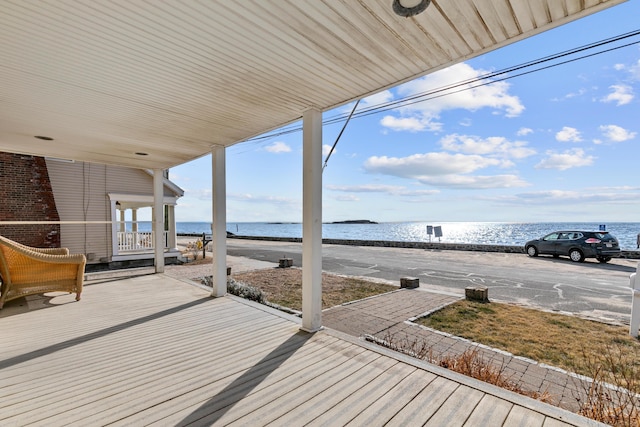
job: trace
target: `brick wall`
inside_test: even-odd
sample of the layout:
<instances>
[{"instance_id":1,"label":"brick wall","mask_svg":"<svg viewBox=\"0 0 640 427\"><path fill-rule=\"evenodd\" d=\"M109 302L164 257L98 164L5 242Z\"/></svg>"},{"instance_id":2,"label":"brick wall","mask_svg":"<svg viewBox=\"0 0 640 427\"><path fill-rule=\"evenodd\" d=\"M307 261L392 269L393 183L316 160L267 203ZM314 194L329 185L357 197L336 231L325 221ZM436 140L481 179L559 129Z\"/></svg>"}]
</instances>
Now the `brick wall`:
<instances>
[{"instance_id":1,"label":"brick wall","mask_svg":"<svg viewBox=\"0 0 640 427\"><path fill-rule=\"evenodd\" d=\"M0 152L0 221L60 221L57 211L45 160L41 157ZM60 225L0 225L0 235L29 246L38 247L60 247Z\"/></svg>"}]
</instances>

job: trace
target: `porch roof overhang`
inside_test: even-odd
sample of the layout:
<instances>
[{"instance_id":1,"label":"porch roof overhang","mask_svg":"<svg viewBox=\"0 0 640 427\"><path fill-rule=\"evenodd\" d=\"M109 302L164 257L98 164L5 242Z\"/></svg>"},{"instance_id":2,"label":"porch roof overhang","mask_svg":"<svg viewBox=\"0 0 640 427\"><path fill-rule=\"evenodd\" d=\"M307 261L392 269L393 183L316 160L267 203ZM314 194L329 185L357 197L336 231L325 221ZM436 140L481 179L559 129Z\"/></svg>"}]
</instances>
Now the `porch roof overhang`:
<instances>
[{"instance_id":1,"label":"porch roof overhang","mask_svg":"<svg viewBox=\"0 0 640 427\"><path fill-rule=\"evenodd\" d=\"M392 11L392 0L214 1L169 0L160 2L53 1L32 2L4 0L0 14L0 151L46 156L141 168L166 169L208 154L214 146L229 146L300 119L303 112L311 107L324 111L609 7L625 0L432 0L426 11L412 18L402 18ZM34 139L34 135L50 137L51 141Z\"/></svg>"}]
</instances>

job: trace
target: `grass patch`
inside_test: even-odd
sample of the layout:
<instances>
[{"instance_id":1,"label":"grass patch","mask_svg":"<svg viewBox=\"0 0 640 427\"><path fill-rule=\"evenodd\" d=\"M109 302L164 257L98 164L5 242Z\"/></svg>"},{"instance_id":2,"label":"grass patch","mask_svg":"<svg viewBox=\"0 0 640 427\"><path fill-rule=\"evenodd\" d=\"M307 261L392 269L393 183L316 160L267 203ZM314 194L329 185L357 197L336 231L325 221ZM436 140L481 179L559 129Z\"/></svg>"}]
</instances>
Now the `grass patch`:
<instances>
[{"instance_id":1,"label":"grass patch","mask_svg":"<svg viewBox=\"0 0 640 427\"><path fill-rule=\"evenodd\" d=\"M518 355L584 375L589 376L593 374L593 365L600 363L609 371L604 378L612 378L616 369L605 359L614 347L628 355L633 367L638 371L640 366L640 341L629 336L627 327L609 325L576 317L530 309L506 304L473 302L464 300L451 305L427 317L417 320L420 324ZM590 366L585 365L585 360L591 360Z\"/></svg>"},{"instance_id":2,"label":"grass patch","mask_svg":"<svg viewBox=\"0 0 640 427\"><path fill-rule=\"evenodd\" d=\"M271 268L232 275L233 279L259 289L263 292L268 302L300 311L302 307L302 270L297 268ZM322 309L399 289L395 286L355 278L322 273Z\"/></svg>"}]
</instances>

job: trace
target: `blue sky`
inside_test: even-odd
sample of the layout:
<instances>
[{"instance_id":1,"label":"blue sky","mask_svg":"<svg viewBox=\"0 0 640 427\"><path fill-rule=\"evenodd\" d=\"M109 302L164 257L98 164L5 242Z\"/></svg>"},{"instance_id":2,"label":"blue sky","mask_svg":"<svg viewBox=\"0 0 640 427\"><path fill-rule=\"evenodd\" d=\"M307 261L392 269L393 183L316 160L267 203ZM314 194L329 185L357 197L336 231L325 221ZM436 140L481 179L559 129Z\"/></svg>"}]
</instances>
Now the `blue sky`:
<instances>
[{"instance_id":1,"label":"blue sky","mask_svg":"<svg viewBox=\"0 0 640 427\"><path fill-rule=\"evenodd\" d=\"M403 107L351 120L323 172L323 222L365 218L379 222L402 221L472 221L529 222L576 221L597 222L640 221L640 43L599 55ZM300 222L302 218L302 131L241 143L227 149L227 222ZM640 1L633 0L362 100L358 110L420 93L640 29ZM170 178L186 191L176 210L177 221L211 221L211 157L207 156L170 170ZM323 127L323 144L326 154L343 126L342 122ZM638 36L582 53L589 54L640 40ZM349 113L353 104L323 114L325 119Z\"/></svg>"}]
</instances>

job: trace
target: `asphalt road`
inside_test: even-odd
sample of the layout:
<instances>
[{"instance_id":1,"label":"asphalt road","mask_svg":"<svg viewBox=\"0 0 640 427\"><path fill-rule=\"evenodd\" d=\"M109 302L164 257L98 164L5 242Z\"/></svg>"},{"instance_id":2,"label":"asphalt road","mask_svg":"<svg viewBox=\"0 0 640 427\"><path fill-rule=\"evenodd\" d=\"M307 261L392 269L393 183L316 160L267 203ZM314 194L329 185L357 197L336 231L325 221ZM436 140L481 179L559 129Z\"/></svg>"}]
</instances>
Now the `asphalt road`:
<instances>
[{"instance_id":1,"label":"asphalt road","mask_svg":"<svg viewBox=\"0 0 640 427\"><path fill-rule=\"evenodd\" d=\"M465 287L473 285L483 285L489 287L489 300L510 302L548 310L569 312L582 316L629 324L631 305L631 291L629 287L629 275L637 270L638 260L615 259L604 265L590 259L582 263L575 263L566 258L556 258L545 256L531 258L524 254L516 254L442 250L433 250L323 245L323 270L327 272L383 280L399 285L400 277L419 277L421 287L463 295ZM283 257L293 258L293 266L302 266L302 245L297 243L227 239L227 249L229 255L276 263Z\"/></svg>"}]
</instances>

